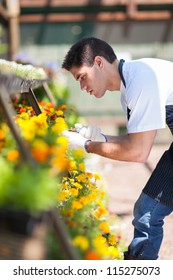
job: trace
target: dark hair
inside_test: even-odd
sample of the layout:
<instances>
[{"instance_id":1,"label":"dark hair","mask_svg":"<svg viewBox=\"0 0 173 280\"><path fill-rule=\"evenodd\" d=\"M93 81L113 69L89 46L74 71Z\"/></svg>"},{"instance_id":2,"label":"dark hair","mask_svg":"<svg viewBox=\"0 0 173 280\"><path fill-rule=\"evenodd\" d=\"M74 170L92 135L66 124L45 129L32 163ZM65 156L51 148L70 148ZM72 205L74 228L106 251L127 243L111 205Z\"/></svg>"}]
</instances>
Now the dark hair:
<instances>
[{"instance_id":1,"label":"dark hair","mask_svg":"<svg viewBox=\"0 0 173 280\"><path fill-rule=\"evenodd\" d=\"M100 56L104 57L108 62L112 64L115 60L117 58L112 48L109 44L102 40L97 38L92 37L88 37L82 39L73 45L72 45L70 49L66 55L62 64L62 68L66 69L66 70L70 71L72 67L79 67L85 64L89 66L93 66L94 60L97 55Z\"/></svg>"}]
</instances>

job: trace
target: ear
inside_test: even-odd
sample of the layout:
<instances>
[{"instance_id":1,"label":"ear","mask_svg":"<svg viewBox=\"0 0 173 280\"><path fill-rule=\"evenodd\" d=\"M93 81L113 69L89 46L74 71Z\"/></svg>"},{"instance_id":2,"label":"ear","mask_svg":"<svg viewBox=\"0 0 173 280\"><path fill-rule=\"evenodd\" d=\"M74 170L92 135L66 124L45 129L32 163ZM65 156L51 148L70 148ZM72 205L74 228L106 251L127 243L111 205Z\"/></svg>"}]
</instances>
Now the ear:
<instances>
[{"instance_id":1,"label":"ear","mask_svg":"<svg viewBox=\"0 0 173 280\"><path fill-rule=\"evenodd\" d=\"M103 58L100 56L96 56L94 61L96 65L98 65L99 68L103 68L104 62L103 63Z\"/></svg>"}]
</instances>

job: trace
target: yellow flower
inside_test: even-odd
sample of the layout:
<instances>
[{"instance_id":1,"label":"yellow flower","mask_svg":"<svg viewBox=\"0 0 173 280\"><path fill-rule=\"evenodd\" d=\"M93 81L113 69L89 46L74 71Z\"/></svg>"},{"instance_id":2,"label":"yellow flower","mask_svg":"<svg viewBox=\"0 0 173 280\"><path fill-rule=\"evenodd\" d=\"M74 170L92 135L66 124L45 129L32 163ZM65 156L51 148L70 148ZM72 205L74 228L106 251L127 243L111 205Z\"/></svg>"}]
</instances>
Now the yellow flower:
<instances>
[{"instance_id":1,"label":"yellow flower","mask_svg":"<svg viewBox=\"0 0 173 280\"><path fill-rule=\"evenodd\" d=\"M68 191L64 190L65 191L61 191L58 196L58 200L63 201L67 198L69 197L70 193Z\"/></svg>"},{"instance_id":2,"label":"yellow flower","mask_svg":"<svg viewBox=\"0 0 173 280\"><path fill-rule=\"evenodd\" d=\"M87 205L90 201L88 198L88 197L83 196L81 197L80 197L79 201L83 206Z\"/></svg>"},{"instance_id":3,"label":"yellow flower","mask_svg":"<svg viewBox=\"0 0 173 280\"><path fill-rule=\"evenodd\" d=\"M118 260L121 256L121 254L119 250L113 246L109 246L108 249L109 256L114 258L118 258Z\"/></svg>"},{"instance_id":4,"label":"yellow flower","mask_svg":"<svg viewBox=\"0 0 173 280\"><path fill-rule=\"evenodd\" d=\"M109 244L113 246L114 244L115 246L117 242L116 241L116 236L112 234L111 233L108 237L108 240Z\"/></svg>"},{"instance_id":5,"label":"yellow flower","mask_svg":"<svg viewBox=\"0 0 173 280\"><path fill-rule=\"evenodd\" d=\"M77 188L78 189L82 189L83 187L80 183L76 182L72 184L74 185L73 186Z\"/></svg>"},{"instance_id":6,"label":"yellow flower","mask_svg":"<svg viewBox=\"0 0 173 280\"><path fill-rule=\"evenodd\" d=\"M63 136L59 136L56 141L57 144L66 148L67 148L68 144L68 142L67 138Z\"/></svg>"},{"instance_id":7,"label":"yellow flower","mask_svg":"<svg viewBox=\"0 0 173 280\"><path fill-rule=\"evenodd\" d=\"M79 166L79 171L84 172L85 172L86 167L84 163L80 163Z\"/></svg>"},{"instance_id":8,"label":"yellow flower","mask_svg":"<svg viewBox=\"0 0 173 280\"><path fill-rule=\"evenodd\" d=\"M72 170L70 173L71 176L75 176L78 175L79 171L78 173L78 170Z\"/></svg>"},{"instance_id":9,"label":"yellow flower","mask_svg":"<svg viewBox=\"0 0 173 280\"><path fill-rule=\"evenodd\" d=\"M29 114L25 112L24 112L20 114L20 118L24 120L28 120L29 118Z\"/></svg>"},{"instance_id":10,"label":"yellow flower","mask_svg":"<svg viewBox=\"0 0 173 280\"><path fill-rule=\"evenodd\" d=\"M25 139L29 141L31 141L34 137L36 133L37 129L37 127L32 123L31 119L27 120L18 119L17 122L21 129L22 134Z\"/></svg>"},{"instance_id":11,"label":"yellow flower","mask_svg":"<svg viewBox=\"0 0 173 280\"><path fill-rule=\"evenodd\" d=\"M70 193L75 196L78 196L79 192L77 189L73 188L71 188Z\"/></svg>"},{"instance_id":12,"label":"yellow flower","mask_svg":"<svg viewBox=\"0 0 173 280\"><path fill-rule=\"evenodd\" d=\"M62 110L58 110L57 109L56 114L58 117L63 117L64 115L63 111Z\"/></svg>"},{"instance_id":13,"label":"yellow flower","mask_svg":"<svg viewBox=\"0 0 173 280\"><path fill-rule=\"evenodd\" d=\"M94 175L90 172L86 172L85 175L86 173L86 178L87 176L90 180L93 176Z\"/></svg>"},{"instance_id":14,"label":"yellow flower","mask_svg":"<svg viewBox=\"0 0 173 280\"><path fill-rule=\"evenodd\" d=\"M106 242L106 238L104 237L100 234L95 238L94 238L93 242L93 246L96 248L100 247L101 246Z\"/></svg>"},{"instance_id":15,"label":"yellow flower","mask_svg":"<svg viewBox=\"0 0 173 280\"><path fill-rule=\"evenodd\" d=\"M83 208L82 202L81 204L79 201L73 201L72 204L72 209L74 210L78 210Z\"/></svg>"},{"instance_id":16,"label":"yellow flower","mask_svg":"<svg viewBox=\"0 0 173 280\"><path fill-rule=\"evenodd\" d=\"M108 223L103 221L103 222L100 223L100 227L101 231L105 233L106 234L108 234L110 232L110 228Z\"/></svg>"},{"instance_id":17,"label":"yellow flower","mask_svg":"<svg viewBox=\"0 0 173 280\"><path fill-rule=\"evenodd\" d=\"M74 150L73 153L76 158L81 158L85 157L85 151L84 153L83 149L77 149L79 150Z\"/></svg>"},{"instance_id":18,"label":"yellow flower","mask_svg":"<svg viewBox=\"0 0 173 280\"><path fill-rule=\"evenodd\" d=\"M69 160L69 171L71 171L75 169L76 169L76 162L71 160L70 162Z\"/></svg>"},{"instance_id":19,"label":"yellow flower","mask_svg":"<svg viewBox=\"0 0 173 280\"><path fill-rule=\"evenodd\" d=\"M101 176L99 174L95 174L93 175L96 180L101 180Z\"/></svg>"},{"instance_id":20,"label":"yellow flower","mask_svg":"<svg viewBox=\"0 0 173 280\"><path fill-rule=\"evenodd\" d=\"M84 236L78 235L80 236L76 236L73 240L73 245L78 247L82 249L83 250L87 250L89 247L89 243L88 239Z\"/></svg>"},{"instance_id":21,"label":"yellow flower","mask_svg":"<svg viewBox=\"0 0 173 280\"><path fill-rule=\"evenodd\" d=\"M78 182L87 183L88 181L85 174L81 174L76 177L76 178Z\"/></svg>"},{"instance_id":22,"label":"yellow flower","mask_svg":"<svg viewBox=\"0 0 173 280\"><path fill-rule=\"evenodd\" d=\"M108 212L106 208L102 206L103 207L100 207L96 210L94 215L95 215L96 218L99 218L108 214Z\"/></svg>"},{"instance_id":23,"label":"yellow flower","mask_svg":"<svg viewBox=\"0 0 173 280\"><path fill-rule=\"evenodd\" d=\"M52 127L52 131L55 133L60 134L62 133L62 131L67 129L67 126L63 118L58 117L57 119L56 117L55 123Z\"/></svg>"},{"instance_id":24,"label":"yellow flower","mask_svg":"<svg viewBox=\"0 0 173 280\"><path fill-rule=\"evenodd\" d=\"M91 194L88 196L90 200L91 201L95 201L97 198L97 194L95 190L93 190Z\"/></svg>"}]
</instances>

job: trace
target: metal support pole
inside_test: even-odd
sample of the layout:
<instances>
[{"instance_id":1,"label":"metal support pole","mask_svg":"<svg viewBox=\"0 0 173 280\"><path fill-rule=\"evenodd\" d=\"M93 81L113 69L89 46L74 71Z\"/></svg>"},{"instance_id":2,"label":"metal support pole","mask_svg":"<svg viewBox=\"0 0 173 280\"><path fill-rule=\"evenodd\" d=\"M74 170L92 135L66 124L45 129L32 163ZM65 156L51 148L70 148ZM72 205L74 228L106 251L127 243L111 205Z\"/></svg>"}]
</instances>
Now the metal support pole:
<instances>
[{"instance_id":1,"label":"metal support pole","mask_svg":"<svg viewBox=\"0 0 173 280\"><path fill-rule=\"evenodd\" d=\"M51 103L55 106L56 104L55 100L49 88L47 83L45 81L43 84L43 87Z\"/></svg>"},{"instance_id":2,"label":"metal support pole","mask_svg":"<svg viewBox=\"0 0 173 280\"><path fill-rule=\"evenodd\" d=\"M34 110L37 116L42 113L41 109L40 108L34 93L32 89L30 88L29 87L29 92L26 92L25 95L27 98L30 104Z\"/></svg>"},{"instance_id":3,"label":"metal support pole","mask_svg":"<svg viewBox=\"0 0 173 280\"><path fill-rule=\"evenodd\" d=\"M60 214L55 212L55 210L51 210L53 211L48 212L48 214L52 223L54 229L58 240L60 241L60 245L64 248L64 252L65 252L69 260L79 260L81 259L79 255L77 254L76 250L72 245L70 242L71 238L67 231L66 226L64 223L63 218L61 218ZM57 209L56 210L57 212Z\"/></svg>"}]
</instances>

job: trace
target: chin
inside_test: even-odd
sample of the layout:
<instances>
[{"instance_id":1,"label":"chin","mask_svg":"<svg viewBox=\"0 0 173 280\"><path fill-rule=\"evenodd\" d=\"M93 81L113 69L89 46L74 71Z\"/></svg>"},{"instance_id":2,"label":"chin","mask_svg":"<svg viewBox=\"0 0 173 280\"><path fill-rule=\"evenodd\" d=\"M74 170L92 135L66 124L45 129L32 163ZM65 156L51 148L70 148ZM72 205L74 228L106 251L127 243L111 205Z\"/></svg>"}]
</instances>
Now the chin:
<instances>
[{"instance_id":1,"label":"chin","mask_svg":"<svg viewBox=\"0 0 173 280\"><path fill-rule=\"evenodd\" d=\"M99 98L100 98L104 96L105 92L101 93L100 93L94 97Z\"/></svg>"}]
</instances>

